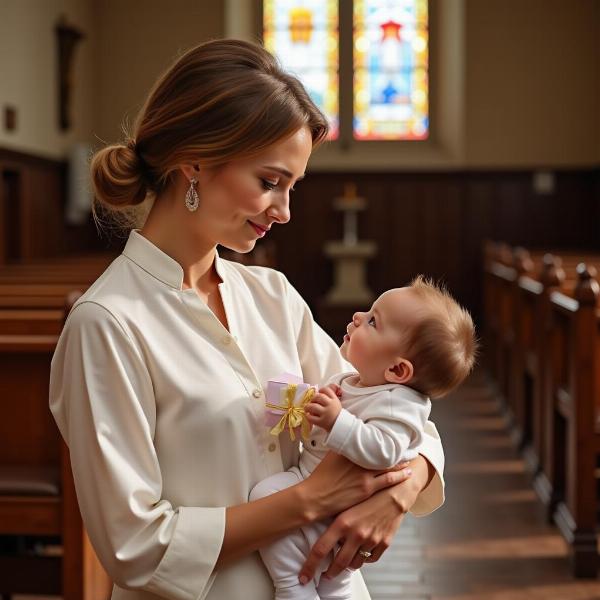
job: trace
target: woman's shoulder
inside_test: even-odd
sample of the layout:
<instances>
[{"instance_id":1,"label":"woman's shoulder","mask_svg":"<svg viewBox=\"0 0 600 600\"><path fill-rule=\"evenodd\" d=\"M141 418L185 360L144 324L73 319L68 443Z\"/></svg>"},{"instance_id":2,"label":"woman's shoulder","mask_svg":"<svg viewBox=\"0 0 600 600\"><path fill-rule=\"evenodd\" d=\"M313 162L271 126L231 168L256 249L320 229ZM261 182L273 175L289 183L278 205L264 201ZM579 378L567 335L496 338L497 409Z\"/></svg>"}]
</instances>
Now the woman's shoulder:
<instances>
[{"instance_id":1,"label":"woman's shoulder","mask_svg":"<svg viewBox=\"0 0 600 600\"><path fill-rule=\"evenodd\" d=\"M228 280L235 285L243 285L252 288L257 287L267 291L278 293L287 292L289 283L285 275L281 272L271 267L251 265L245 265L231 260L220 258L220 262L226 272Z\"/></svg>"},{"instance_id":2,"label":"woman's shoulder","mask_svg":"<svg viewBox=\"0 0 600 600\"><path fill-rule=\"evenodd\" d=\"M136 296L140 297L140 291L135 288L140 286L135 282L129 267L129 261L121 254L106 269L76 301L70 311L67 323L79 321L104 323L108 321L120 322L118 315L122 313L126 314L130 304L135 302Z\"/></svg>"}]
</instances>

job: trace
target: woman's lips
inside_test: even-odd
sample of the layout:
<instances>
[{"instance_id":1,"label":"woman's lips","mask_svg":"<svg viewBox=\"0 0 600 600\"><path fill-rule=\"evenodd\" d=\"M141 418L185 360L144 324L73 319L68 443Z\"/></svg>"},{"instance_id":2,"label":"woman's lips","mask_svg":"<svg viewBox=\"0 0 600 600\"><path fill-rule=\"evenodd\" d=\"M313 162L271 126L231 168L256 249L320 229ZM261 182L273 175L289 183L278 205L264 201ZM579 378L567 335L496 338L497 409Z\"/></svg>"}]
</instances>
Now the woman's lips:
<instances>
[{"instance_id":1,"label":"woman's lips","mask_svg":"<svg viewBox=\"0 0 600 600\"><path fill-rule=\"evenodd\" d=\"M343 339L344 341L345 342L351 341L350 340L350 336L347 334L345 334Z\"/></svg>"},{"instance_id":2,"label":"woman's lips","mask_svg":"<svg viewBox=\"0 0 600 600\"><path fill-rule=\"evenodd\" d=\"M247 221L253 228L259 237L263 237L266 233L269 230L256 224L251 221Z\"/></svg>"}]
</instances>

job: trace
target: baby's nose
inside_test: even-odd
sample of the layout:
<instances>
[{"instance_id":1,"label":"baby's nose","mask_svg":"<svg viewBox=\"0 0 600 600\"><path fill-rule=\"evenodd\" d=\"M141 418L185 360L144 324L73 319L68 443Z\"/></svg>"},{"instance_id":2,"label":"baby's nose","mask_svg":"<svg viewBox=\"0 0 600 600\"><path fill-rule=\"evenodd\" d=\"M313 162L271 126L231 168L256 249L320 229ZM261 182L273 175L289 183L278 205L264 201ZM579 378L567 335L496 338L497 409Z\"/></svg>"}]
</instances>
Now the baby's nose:
<instances>
[{"instance_id":1,"label":"baby's nose","mask_svg":"<svg viewBox=\"0 0 600 600\"><path fill-rule=\"evenodd\" d=\"M359 326L360 325L361 317L361 313L358 313L358 312L353 315L353 323L355 326Z\"/></svg>"}]
</instances>

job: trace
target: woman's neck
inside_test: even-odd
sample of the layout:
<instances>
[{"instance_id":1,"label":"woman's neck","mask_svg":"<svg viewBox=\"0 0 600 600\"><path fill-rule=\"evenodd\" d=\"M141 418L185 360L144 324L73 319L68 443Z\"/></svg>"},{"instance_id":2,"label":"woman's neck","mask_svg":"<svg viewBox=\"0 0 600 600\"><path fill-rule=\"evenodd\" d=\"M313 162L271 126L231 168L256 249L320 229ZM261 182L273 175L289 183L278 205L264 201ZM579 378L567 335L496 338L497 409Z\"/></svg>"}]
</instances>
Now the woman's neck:
<instances>
[{"instance_id":1,"label":"woman's neck","mask_svg":"<svg viewBox=\"0 0 600 600\"><path fill-rule=\"evenodd\" d=\"M220 281L214 265L216 246L212 243L205 242L195 234L189 224L193 217L185 208L178 210L174 207L171 199L167 197L157 198L140 233L166 254L179 263L183 270L183 288L194 288L206 294L212 293Z\"/></svg>"}]
</instances>

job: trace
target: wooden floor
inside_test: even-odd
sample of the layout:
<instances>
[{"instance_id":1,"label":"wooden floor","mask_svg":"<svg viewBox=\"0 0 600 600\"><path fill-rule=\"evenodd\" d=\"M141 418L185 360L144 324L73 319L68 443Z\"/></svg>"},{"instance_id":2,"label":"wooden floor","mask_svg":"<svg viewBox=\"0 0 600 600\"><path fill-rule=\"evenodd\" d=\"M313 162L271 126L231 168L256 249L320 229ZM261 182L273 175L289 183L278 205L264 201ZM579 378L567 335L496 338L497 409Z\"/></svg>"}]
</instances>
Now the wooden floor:
<instances>
[{"instance_id":1,"label":"wooden floor","mask_svg":"<svg viewBox=\"0 0 600 600\"><path fill-rule=\"evenodd\" d=\"M545 524L539 504L533 492L522 461L512 447L501 415L483 375L478 372L456 395L433 403L433 417L444 440L446 455L447 500L442 508L429 517L418 519L407 517L393 545L379 562L362 569L374 600L600 600L600 580L573 580L568 573L565 545L555 528ZM37 596L28 600L43 600ZM17 596L14 600L26 600Z\"/></svg>"},{"instance_id":2,"label":"wooden floor","mask_svg":"<svg viewBox=\"0 0 600 600\"><path fill-rule=\"evenodd\" d=\"M565 545L555 528L546 524L521 460L513 449L503 419L483 374L477 373L453 396L433 403L432 416L443 438L446 456L447 499L443 507L428 517L419 519L407 517L394 544L379 562L363 569L373 600L600 600L600 580L573 580L568 573Z\"/></svg>"}]
</instances>

